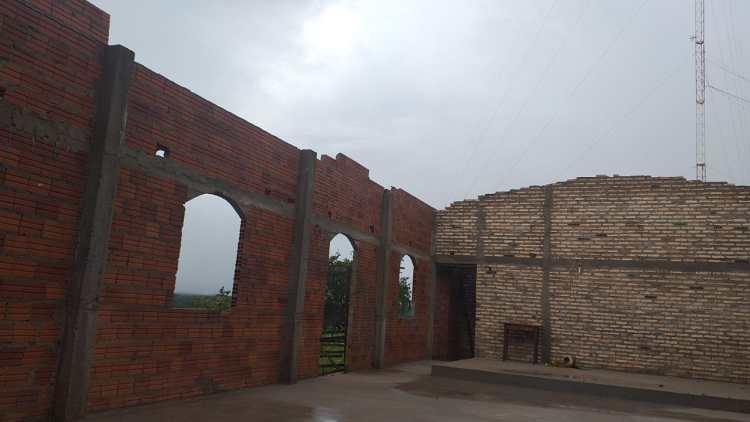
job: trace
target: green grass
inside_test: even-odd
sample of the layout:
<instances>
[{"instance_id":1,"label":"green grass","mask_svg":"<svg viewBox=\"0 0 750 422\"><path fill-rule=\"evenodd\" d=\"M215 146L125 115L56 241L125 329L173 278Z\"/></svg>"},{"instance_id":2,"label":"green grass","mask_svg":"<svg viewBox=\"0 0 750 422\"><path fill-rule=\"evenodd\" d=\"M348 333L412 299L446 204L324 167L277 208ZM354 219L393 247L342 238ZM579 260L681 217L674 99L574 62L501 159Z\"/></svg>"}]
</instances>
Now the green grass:
<instances>
[{"instance_id":1,"label":"green grass","mask_svg":"<svg viewBox=\"0 0 750 422\"><path fill-rule=\"evenodd\" d=\"M209 298L214 295L187 294L181 293L175 293L173 296L173 306L177 308L190 308L194 307L193 303L196 298L200 299L201 298Z\"/></svg>"}]
</instances>

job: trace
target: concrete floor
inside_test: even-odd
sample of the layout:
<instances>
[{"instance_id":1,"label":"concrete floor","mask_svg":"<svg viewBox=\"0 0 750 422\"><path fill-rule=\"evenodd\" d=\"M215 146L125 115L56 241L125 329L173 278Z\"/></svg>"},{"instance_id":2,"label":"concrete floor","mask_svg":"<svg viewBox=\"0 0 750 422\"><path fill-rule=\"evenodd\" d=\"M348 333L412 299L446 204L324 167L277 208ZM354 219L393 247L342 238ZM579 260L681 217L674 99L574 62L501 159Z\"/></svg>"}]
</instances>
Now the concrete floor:
<instances>
[{"instance_id":1,"label":"concrete floor","mask_svg":"<svg viewBox=\"0 0 750 422\"><path fill-rule=\"evenodd\" d=\"M103 422L150 421L321 421L536 421L575 422L598 421L750 421L750 415L726 412L681 408L629 401L597 398L461 381L429 376L430 362L426 361L387 370L333 375L302 381L294 386L276 385L207 396L187 401L161 403L92 415L86 420Z\"/></svg>"},{"instance_id":2,"label":"concrete floor","mask_svg":"<svg viewBox=\"0 0 750 422\"><path fill-rule=\"evenodd\" d=\"M506 361L500 361L489 359L474 358L448 362L436 362L437 365L496 373L507 373L583 382L606 385L669 392L699 396L708 396L750 401L750 384L741 384L643 374L595 369L588 369L584 370Z\"/></svg>"}]
</instances>

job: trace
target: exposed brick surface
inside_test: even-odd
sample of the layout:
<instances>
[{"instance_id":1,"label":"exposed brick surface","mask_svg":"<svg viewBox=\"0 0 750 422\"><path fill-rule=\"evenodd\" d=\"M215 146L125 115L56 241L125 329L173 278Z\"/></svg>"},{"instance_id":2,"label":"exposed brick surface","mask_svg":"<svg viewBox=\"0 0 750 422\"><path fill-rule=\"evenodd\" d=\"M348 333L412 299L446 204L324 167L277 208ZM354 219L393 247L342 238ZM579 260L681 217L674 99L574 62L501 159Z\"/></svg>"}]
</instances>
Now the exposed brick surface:
<instances>
[{"instance_id":1,"label":"exposed brick surface","mask_svg":"<svg viewBox=\"0 0 750 422\"><path fill-rule=\"evenodd\" d=\"M130 94L125 142L130 147L154 156L158 144L168 148L170 160L184 165L206 176L225 181L243 189L284 201L294 202L299 154L299 150L291 145L198 96L173 82L141 65L137 65Z\"/></svg>"},{"instance_id":2,"label":"exposed brick surface","mask_svg":"<svg viewBox=\"0 0 750 422\"><path fill-rule=\"evenodd\" d=\"M93 411L278 382L293 236L293 216L300 151L295 147L207 101L141 65L136 65L129 95L123 154L129 158L120 169L105 273L102 278L88 405ZM73 262L86 177L86 152L91 144L97 91L109 20L106 14L82 0L8 0L0 5L0 420L45 419L52 404L66 289ZM380 228L383 187L369 179L369 170L341 153L335 159L324 156L316 164L313 198L314 221L328 221L356 240L356 274L350 301L352 312L347 355L348 369L366 369L372 366L375 333L376 261ZM244 198L228 197L243 215L231 311L220 313L171 307L186 200L201 192L223 194L228 190ZM397 244L417 253L415 280L416 316L408 321L391 316L393 336L388 339L387 361L392 363L424 358L427 332L427 295L433 209L404 191L395 188L394 237ZM312 230L298 371L301 377L317 376L329 242L334 233L315 225ZM396 293L399 255L394 252L391 293ZM168 148L165 160L150 159L158 147Z\"/></svg>"},{"instance_id":3,"label":"exposed brick surface","mask_svg":"<svg viewBox=\"0 0 750 422\"><path fill-rule=\"evenodd\" d=\"M503 343L503 322L510 322L524 324L539 325L541 318L540 295L541 290L542 272L541 268L530 268L518 265L489 266L484 265L477 268L477 285L476 300L477 304L476 341L476 356L499 359L502 357ZM514 353L512 357L519 360L526 358Z\"/></svg>"},{"instance_id":4,"label":"exposed brick surface","mask_svg":"<svg viewBox=\"0 0 750 422\"><path fill-rule=\"evenodd\" d=\"M131 157L120 170L106 268L102 283L88 405L94 411L272 383L278 381L294 228L293 214L300 150L144 67L137 64L129 98L123 153ZM582 259L747 264L750 247L750 189L723 184L687 182L677 178L584 178L553 185L554 202L550 213L552 258L568 263L548 268L552 358L573 353L583 365L748 383L749 273L605 266L574 264ZM65 295L74 257L103 47L107 41L109 16L82 0L8 0L0 4L0 420L44 419L52 404ZM393 222L388 291L385 363L392 364L426 357L433 224L437 224L436 253L443 255L536 260L532 263L489 263L437 273L433 346L435 357L453 358L466 356L476 297L476 354L495 358L502 349L502 321L541 323L543 299L544 189L535 187L458 203L439 213L401 189L392 188ZM312 200L313 216L298 369L299 377L317 377L329 243L336 229L357 240L347 350L348 369L369 369L373 361L379 244L383 187L370 180L368 169L342 154L317 160ZM198 193L224 193L225 188L244 198L229 198L243 215L231 311L222 313L171 308L186 200ZM400 252L413 252L415 316L402 319L397 311ZM148 159L159 146L169 150L166 160Z\"/></svg>"},{"instance_id":5,"label":"exposed brick surface","mask_svg":"<svg viewBox=\"0 0 750 422\"><path fill-rule=\"evenodd\" d=\"M553 358L561 358L565 355L574 355L587 367L614 367L618 369L746 383L750 382L750 366L747 361L750 348L750 275L746 273L689 273L648 270L628 270L573 269L552 272L552 314Z\"/></svg>"},{"instance_id":6,"label":"exposed brick surface","mask_svg":"<svg viewBox=\"0 0 750 422\"><path fill-rule=\"evenodd\" d=\"M405 317L399 315L399 280L400 265L403 255L392 252L390 259L390 272L387 303L388 320L385 343L385 364L391 364L425 358L427 351L427 326L429 322L428 301L429 281L431 277L432 266L429 259L413 256L414 267L412 296L414 311L413 316ZM392 189L392 236L395 243L429 253L431 245L434 209L401 189Z\"/></svg>"},{"instance_id":7,"label":"exposed brick surface","mask_svg":"<svg viewBox=\"0 0 750 422\"><path fill-rule=\"evenodd\" d=\"M185 187L178 184L123 169L116 200L108 270L105 277L89 403L91 410L97 410L168 399L185 397L275 382L278 375L279 341L288 276L287 263L290 251L292 220L256 209L243 210L244 218L241 229L232 310L221 314L200 310L171 308L171 296L174 289L182 221L186 196Z\"/></svg>"},{"instance_id":8,"label":"exposed brick surface","mask_svg":"<svg viewBox=\"0 0 750 422\"><path fill-rule=\"evenodd\" d=\"M581 367L595 367L747 383L750 379L747 362L750 346L750 271L747 266L731 271L714 266L702 271L685 265L747 264L750 253L750 188L719 183L690 182L680 178L656 178L639 176L581 178L551 185L553 201L550 213L552 262L549 294L552 361L573 354ZM501 359L503 344L503 322L543 325L543 290L544 196L542 187L536 187L482 196L478 201L462 201L437 214L436 254L467 256L479 259L477 266L477 325L476 350L478 356ZM530 354L530 347L510 350L512 357L521 358ZM493 258L518 259L506 264L491 262ZM477 220L484 213L485 229Z\"/></svg>"},{"instance_id":9,"label":"exposed brick surface","mask_svg":"<svg viewBox=\"0 0 750 422\"><path fill-rule=\"evenodd\" d=\"M571 182L557 184L554 188L554 209L552 213L552 255L576 258L643 259L670 259L684 261L747 261L750 256L750 188L720 183L688 182L681 178L618 177L612 178L581 178Z\"/></svg>"},{"instance_id":10,"label":"exposed brick surface","mask_svg":"<svg viewBox=\"0 0 750 422\"><path fill-rule=\"evenodd\" d=\"M61 136L87 140L90 135L94 104L94 86L100 75L99 44L86 35L75 32L60 22L47 18L37 6L15 1L2 1L0 5L0 421L42 419L49 411L53 393L57 359L57 343L60 335L66 285L69 279L75 244L85 175L86 154L56 144ZM77 10L84 15L96 15L98 10L82 2ZM60 2L45 2L48 11L55 5L55 14L68 13ZM101 25L91 23L90 31L106 31L106 15L101 15Z\"/></svg>"}]
</instances>

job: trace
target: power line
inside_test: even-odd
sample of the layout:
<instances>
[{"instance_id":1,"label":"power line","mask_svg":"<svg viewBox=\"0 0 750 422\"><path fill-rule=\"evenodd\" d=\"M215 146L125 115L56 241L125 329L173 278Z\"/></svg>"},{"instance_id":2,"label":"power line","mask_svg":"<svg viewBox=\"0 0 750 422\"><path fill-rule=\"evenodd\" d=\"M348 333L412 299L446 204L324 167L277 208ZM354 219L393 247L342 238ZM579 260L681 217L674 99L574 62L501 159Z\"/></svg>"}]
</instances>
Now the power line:
<instances>
[{"instance_id":1,"label":"power line","mask_svg":"<svg viewBox=\"0 0 750 422\"><path fill-rule=\"evenodd\" d=\"M750 104L750 99L748 99L732 93L723 89L717 87L709 83L707 86L711 89L718 92L742 102L749 104Z\"/></svg>"},{"instance_id":2,"label":"power line","mask_svg":"<svg viewBox=\"0 0 750 422\"><path fill-rule=\"evenodd\" d=\"M563 46L567 46L570 39L568 36L559 47L555 50L554 54L547 64L544 70L540 74L536 84L524 99L521 106L516 109L517 111L509 122L504 127L499 138L503 141L512 126L513 127L520 116L527 107L531 98L542 85L548 72L549 72L556 60L562 50L564 50ZM469 186L467 194L474 188L487 164L487 160L484 160L479 166L479 170ZM593 1L589 0L586 7L582 7L573 25L575 28L579 24L587 7L591 6L592 2ZM487 156L491 158L493 156L489 155Z\"/></svg>"},{"instance_id":3,"label":"power line","mask_svg":"<svg viewBox=\"0 0 750 422\"><path fill-rule=\"evenodd\" d=\"M733 2L729 2L728 7L724 7L724 15L726 23L723 27L727 36L729 63L737 67L738 60L741 50L735 36L736 31L733 18L736 14L734 12ZM739 140L742 133L746 133L746 128L744 120L741 114L741 110L737 109L742 105L736 102L732 102L729 106L731 117L730 117L734 143L737 157L742 157ZM730 84L733 85L734 92L739 92L738 79L733 79ZM727 165L730 166L732 164L727 156ZM746 165L741 167L746 169Z\"/></svg>"},{"instance_id":4,"label":"power line","mask_svg":"<svg viewBox=\"0 0 750 422\"><path fill-rule=\"evenodd\" d=\"M572 160L563 168L563 172L567 171L571 166L585 156L589 151L603 140L610 134L616 130L619 124L623 121L625 121L654 95L665 83L669 81L672 76L681 68L681 64L679 64L675 67L649 89L645 95L641 97L638 101L623 114L621 119L618 120L598 136L592 137L592 141L587 144L583 149L581 153Z\"/></svg>"},{"instance_id":5,"label":"power line","mask_svg":"<svg viewBox=\"0 0 750 422\"><path fill-rule=\"evenodd\" d=\"M626 31L628 24L634 20L640 13L643 8L649 0L645 0L636 7L631 15L623 21L621 27L596 60L594 60L584 73L584 76L573 87L566 96L572 99L576 96L578 90L588 79L591 75L593 70L606 58L616 43ZM512 172L523 160L533 145L535 145L542 135L552 123L559 117L562 112L562 108L558 108L557 112L541 126L539 131L527 144L526 148L523 150L518 159L514 160L512 167L502 174L504 176Z\"/></svg>"},{"instance_id":6,"label":"power line","mask_svg":"<svg viewBox=\"0 0 750 422\"><path fill-rule=\"evenodd\" d=\"M460 174L464 174L468 169L469 165L480 146L485 135L492 123L496 118L505 103L506 98L510 91L512 84L513 83L509 82L505 84L505 88L499 99L499 104L490 115L487 122L474 138L476 140L470 153L466 156L463 168ZM532 41L527 47L522 56L521 60L515 68L509 81L515 80L521 69L528 59L531 52L535 50L537 44L541 38L541 35L547 24L553 12L561 1L559 0L554 0L547 11L544 15L539 25Z\"/></svg>"}]
</instances>

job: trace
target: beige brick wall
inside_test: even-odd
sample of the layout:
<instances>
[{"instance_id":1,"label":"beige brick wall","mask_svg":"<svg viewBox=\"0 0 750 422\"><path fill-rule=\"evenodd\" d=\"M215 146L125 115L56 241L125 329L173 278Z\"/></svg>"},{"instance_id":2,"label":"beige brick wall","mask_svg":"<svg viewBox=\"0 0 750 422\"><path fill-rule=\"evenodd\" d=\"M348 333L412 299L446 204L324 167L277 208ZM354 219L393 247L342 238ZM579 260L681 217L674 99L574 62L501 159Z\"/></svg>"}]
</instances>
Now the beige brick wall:
<instances>
[{"instance_id":1,"label":"beige brick wall","mask_svg":"<svg viewBox=\"0 0 750 422\"><path fill-rule=\"evenodd\" d=\"M476 246L476 228L478 208L478 200L467 200L454 203L448 208L437 213L436 218L436 225L441 229L435 236L435 248L443 253L454 255L474 255Z\"/></svg>"},{"instance_id":2,"label":"beige brick wall","mask_svg":"<svg viewBox=\"0 0 750 422\"><path fill-rule=\"evenodd\" d=\"M692 273L634 269L600 269L582 268L580 274L577 269L551 271L552 360L568 355L576 356L582 367L594 367L738 382L750 382L750 273Z\"/></svg>"},{"instance_id":3,"label":"beige brick wall","mask_svg":"<svg viewBox=\"0 0 750 422\"><path fill-rule=\"evenodd\" d=\"M750 234L748 230L750 210L750 188L718 183L688 182L681 178L622 177L611 178L597 177L577 180L554 185L554 205L552 213L552 255L566 258L649 259L666 259L690 261L720 261L747 260L750 253Z\"/></svg>"},{"instance_id":4,"label":"beige brick wall","mask_svg":"<svg viewBox=\"0 0 750 422\"><path fill-rule=\"evenodd\" d=\"M541 324L541 305L540 298L542 275L542 269L513 265L485 265L477 267L476 315L475 353L477 357L501 359L503 348L503 322L511 322L536 325Z\"/></svg>"},{"instance_id":5,"label":"beige brick wall","mask_svg":"<svg viewBox=\"0 0 750 422\"><path fill-rule=\"evenodd\" d=\"M541 256L544 231L543 213L544 193L543 188L533 187L519 192L510 192L498 193L482 197L480 208L484 213L486 224L486 230L482 233L485 255L490 256L529 257Z\"/></svg>"},{"instance_id":6,"label":"beige brick wall","mask_svg":"<svg viewBox=\"0 0 750 422\"><path fill-rule=\"evenodd\" d=\"M551 360L574 354L580 366L632 371L748 383L750 378L750 187L688 181L681 178L656 178L641 176L581 178L552 185L549 282L549 313ZM533 187L483 196L476 200L458 202L437 214L436 251L438 257L452 255L482 258L477 267L476 328L476 355L499 359L502 354L502 333L504 321L542 325L544 218L544 187Z\"/></svg>"}]
</instances>

